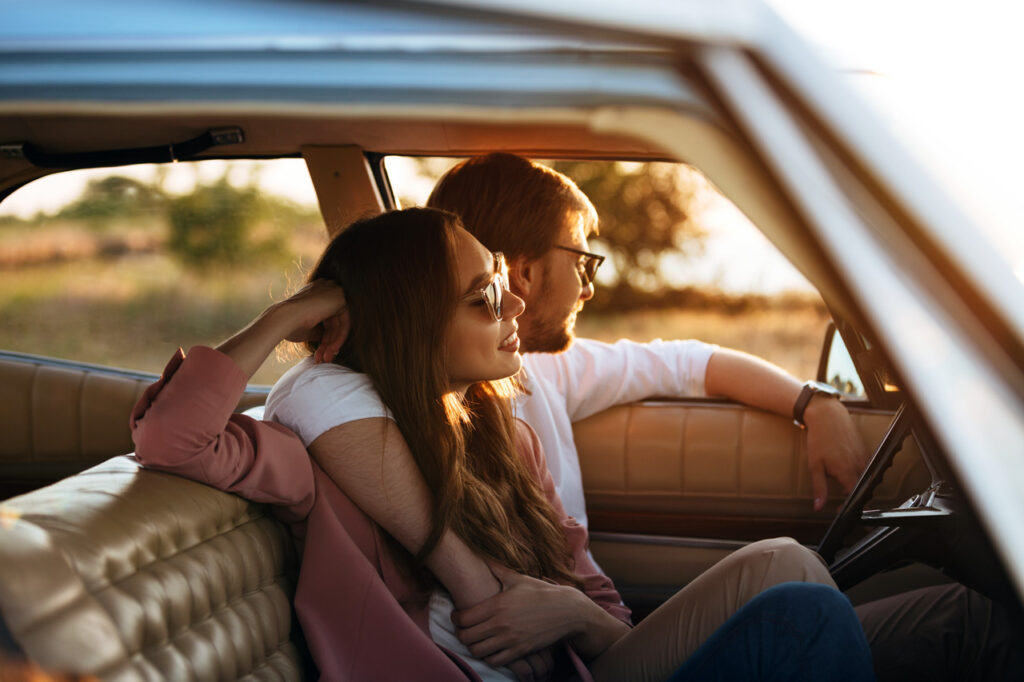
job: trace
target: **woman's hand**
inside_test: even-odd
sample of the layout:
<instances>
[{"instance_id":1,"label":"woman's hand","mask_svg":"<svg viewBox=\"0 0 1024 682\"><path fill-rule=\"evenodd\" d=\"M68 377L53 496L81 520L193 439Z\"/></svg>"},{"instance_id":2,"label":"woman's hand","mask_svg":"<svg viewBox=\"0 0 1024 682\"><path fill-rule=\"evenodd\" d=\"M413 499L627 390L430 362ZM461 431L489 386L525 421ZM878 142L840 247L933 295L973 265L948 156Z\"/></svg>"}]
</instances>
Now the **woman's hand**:
<instances>
[{"instance_id":1,"label":"woman's hand","mask_svg":"<svg viewBox=\"0 0 1024 682\"><path fill-rule=\"evenodd\" d=\"M549 647L530 654L522 659L510 663L506 666L515 674L520 682L543 682L549 679L554 669L554 659L551 647Z\"/></svg>"},{"instance_id":2,"label":"woman's hand","mask_svg":"<svg viewBox=\"0 0 1024 682\"><path fill-rule=\"evenodd\" d=\"M350 327L350 320L343 290L337 285L327 280L320 279L307 284L290 297L278 304L279 309L288 317L286 340L296 342L314 341L319 345L313 357L316 363L332 360L346 340Z\"/></svg>"},{"instance_id":3,"label":"woman's hand","mask_svg":"<svg viewBox=\"0 0 1024 682\"><path fill-rule=\"evenodd\" d=\"M576 617L574 593L588 599L572 588L553 584L518 574L492 562L491 569L504 586L501 592L467 609L452 612L452 619L457 628L457 636L475 657L480 658L494 667L507 666L524 682L547 679L553 669L553 656L550 647L571 632L571 624Z\"/></svg>"},{"instance_id":4,"label":"woman's hand","mask_svg":"<svg viewBox=\"0 0 1024 682\"><path fill-rule=\"evenodd\" d=\"M283 340L300 341L311 340L320 341L314 359L317 363L332 359L344 343L349 330L349 320L344 293L340 287L326 280L317 280L306 285L289 298L270 306L248 326L218 346L217 350L227 355L251 378L275 347Z\"/></svg>"},{"instance_id":5,"label":"woman's hand","mask_svg":"<svg viewBox=\"0 0 1024 682\"><path fill-rule=\"evenodd\" d=\"M473 655L493 666L505 665L546 649L566 637L572 637L579 653L587 659L599 654L629 628L610 615L583 593L572 587L547 582L518 574L506 568L492 564L492 568L503 586L502 592L470 608L452 613L452 619L458 629L456 634Z\"/></svg>"}]
</instances>

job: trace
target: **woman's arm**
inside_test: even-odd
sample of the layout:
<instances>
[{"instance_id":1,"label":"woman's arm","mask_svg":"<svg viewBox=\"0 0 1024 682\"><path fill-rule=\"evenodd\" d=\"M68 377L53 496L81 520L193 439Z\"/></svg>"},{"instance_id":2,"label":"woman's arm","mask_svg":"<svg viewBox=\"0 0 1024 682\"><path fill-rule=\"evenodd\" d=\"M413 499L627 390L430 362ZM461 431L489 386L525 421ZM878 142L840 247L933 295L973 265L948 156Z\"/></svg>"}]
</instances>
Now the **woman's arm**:
<instances>
[{"instance_id":1,"label":"woman's arm","mask_svg":"<svg viewBox=\"0 0 1024 682\"><path fill-rule=\"evenodd\" d=\"M340 425L319 436L307 449L338 486L369 516L412 552L417 551L429 533L429 496L411 454L394 422L388 419L367 419ZM318 362L333 358L345 340L349 324L343 291L332 283L320 280L305 286L290 298L268 308L247 327L216 348L230 357L250 378L281 340L303 341L323 326L314 360ZM470 606L497 592L499 585L484 562L451 532L446 532L428 559L427 566L448 589L457 607Z\"/></svg>"},{"instance_id":2,"label":"woman's arm","mask_svg":"<svg viewBox=\"0 0 1024 682\"><path fill-rule=\"evenodd\" d=\"M276 346L284 340L295 341L317 340L319 345L313 358L317 363L331 358L338 352L348 333L349 321L344 293L339 286L325 280L317 280L306 285L289 298L268 307L249 325L218 346L217 350L230 357L249 378L256 372Z\"/></svg>"},{"instance_id":3,"label":"woman's arm","mask_svg":"<svg viewBox=\"0 0 1024 682\"><path fill-rule=\"evenodd\" d=\"M324 318L337 317L345 302L339 288L322 282L308 286L286 301L269 307L253 323L216 349L194 347L187 356L179 351L172 359L158 382L148 388L133 410L130 423L138 460L145 466L182 475L259 502L275 504L302 519L313 504L313 475L304 446L295 434L279 426L232 413L249 379L276 344L287 335L307 334ZM325 333L324 340L328 346L340 343L336 333Z\"/></svg>"},{"instance_id":4,"label":"woman's arm","mask_svg":"<svg viewBox=\"0 0 1024 682\"><path fill-rule=\"evenodd\" d=\"M459 629L458 636L474 656L482 658L491 666L500 666L568 638L576 651L585 660L591 660L602 653L629 630L629 625L614 616L576 588L547 582L499 568L495 570L503 585L502 592L472 608L453 613L453 621Z\"/></svg>"}]
</instances>

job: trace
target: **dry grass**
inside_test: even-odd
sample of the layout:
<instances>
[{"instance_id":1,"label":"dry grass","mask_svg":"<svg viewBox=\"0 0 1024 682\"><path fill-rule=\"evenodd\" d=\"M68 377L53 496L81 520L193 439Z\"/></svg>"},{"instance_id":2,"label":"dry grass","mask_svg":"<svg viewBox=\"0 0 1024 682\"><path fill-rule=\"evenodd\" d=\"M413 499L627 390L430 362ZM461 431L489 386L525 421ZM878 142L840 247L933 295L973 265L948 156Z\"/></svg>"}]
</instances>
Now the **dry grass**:
<instances>
[{"instance_id":1,"label":"dry grass","mask_svg":"<svg viewBox=\"0 0 1024 682\"><path fill-rule=\"evenodd\" d=\"M577 335L611 342L623 338L644 341L655 339L694 338L747 352L767 359L800 378L814 378L829 317L823 310L813 306L794 308L769 308L730 315L713 309L699 310L649 310L616 315L589 316L585 308L577 323Z\"/></svg>"},{"instance_id":2,"label":"dry grass","mask_svg":"<svg viewBox=\"0 0 1024 682\"><path fill-rule=\"evenodd\" d=\"M153 248L101 249L68 233L60 248L20 235L18 240L9 232L0 239L0 252L23 257L0 265L0 348L158 373L175 348L197 344L216 344L246 324L272 301L281 299L302 277L300 266L272 263L244 270L219 269L201 273L185 269L175 260ZM814 305L796 306L790 304L733 314L711 309L642 310L624 314L598 314L585 310L578 320L578 335L609 341L625 338L643 341L659 338L697 338L765 357L799 377L813 377L828 316ZM294 357L272 357L254 378L257 383L273 383L294 361ZM301 252L307 268L322 247L322 240L306 240L291 249ZM127 231L121 236L141 238Z\"/></svg>"},{"instance_id":3,"label":"dry grass","mask_svg":"<svg viewBox=\"0 0 1024 682\"><path fill-rule=\"evenodd\" d=\"M159 372L176 347L198 344L217 344L245 325L274 300L280 300L301 277L300 268L273 264L246 271L225 269L202 272L189 271L164 254L135 254L116 257L79 259L73 262L55 262L3 271L0 280L0 348L138 370ZM271 358L254 378L257 383L272 383L292 364Z\"/></svg>"}]
</instances>

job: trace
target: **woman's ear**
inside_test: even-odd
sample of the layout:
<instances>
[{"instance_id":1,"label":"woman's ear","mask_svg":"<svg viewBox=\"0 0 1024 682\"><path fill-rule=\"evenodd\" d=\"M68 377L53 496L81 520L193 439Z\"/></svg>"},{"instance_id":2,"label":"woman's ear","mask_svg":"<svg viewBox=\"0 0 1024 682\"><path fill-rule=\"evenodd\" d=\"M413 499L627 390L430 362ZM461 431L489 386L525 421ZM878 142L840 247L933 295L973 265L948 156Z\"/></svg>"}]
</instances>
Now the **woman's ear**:
<instances>
[{"instance_id":1,"label":"woman's ear","mask_svg":"<svg viewBox=\"0 0 1024 682\"><path fill-rule=\"evenodd\" d=\"M526 299L535 288L539 285L540 267L539 261L519 258L508 262L509 285L512 292L521 298Z\"/></svg>"}]
</instances>

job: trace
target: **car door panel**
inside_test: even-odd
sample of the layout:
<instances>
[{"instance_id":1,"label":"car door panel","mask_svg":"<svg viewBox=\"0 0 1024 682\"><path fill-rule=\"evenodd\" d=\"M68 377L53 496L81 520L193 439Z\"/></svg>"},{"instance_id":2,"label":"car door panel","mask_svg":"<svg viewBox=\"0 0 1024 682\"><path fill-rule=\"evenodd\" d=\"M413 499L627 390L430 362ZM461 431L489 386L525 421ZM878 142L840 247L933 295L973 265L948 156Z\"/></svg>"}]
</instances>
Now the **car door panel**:
<instances>
[{"instance_id":1,"label":"car door panel","mask_svg":"<svg viewBox=\"0 0 1024 682\"><path fill-rule=\"evenodd\" d=\"M789 419L722 400L647 401L615 407L573 425L586 493L592 553L600 566L614 579L626 601L642 615L743 543L767 537L789 536L809 545L817 544L845 496L839 485L831 481L825 510L813 512L804 433ZM908 442L876 492L875 505L893 507L925 487L929 478L913 444ZM869 448L873 449L890 425L891 413L854 405L849 409Z\"/></svg>"},{"instance_id":2,"label":"car door panel","mask_svg":"<svg viewBox=\"0 0 1024 682\"><path fill-rule=\"evenodd\" d=\"M159 378L156 374L123 370L20 353L0 352L0 469L0 499L41 487L78 472L111 457L134 451L128 422L131 410L146 388ZM262 404L269 388L250 386L240 400L239 410Z\"/></svg>"},{"instance_id":3,"label":"car door panel","mask_svg":"<svg viewBox=\"0 0 1024 682\"><path fill-rule=\"evenodd\" d=\"M806 438L790 419L731 403L715 401L659 401L618 406L577 423L574 427L592 531L601 531L743 540L786 534L808 543L818 540L845 496L835 481L831 481L825 510L813 513L810 477L806 464ZM879 505L895 505L924 487L929 479L912 443L908 443L874 496ZM878 443L891 421L890 413L854 406L850 412L870 449Z\"/></svg>"}]
</instances>

